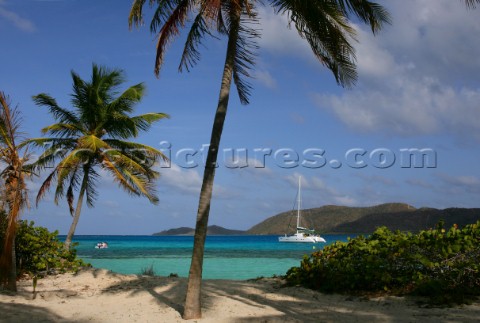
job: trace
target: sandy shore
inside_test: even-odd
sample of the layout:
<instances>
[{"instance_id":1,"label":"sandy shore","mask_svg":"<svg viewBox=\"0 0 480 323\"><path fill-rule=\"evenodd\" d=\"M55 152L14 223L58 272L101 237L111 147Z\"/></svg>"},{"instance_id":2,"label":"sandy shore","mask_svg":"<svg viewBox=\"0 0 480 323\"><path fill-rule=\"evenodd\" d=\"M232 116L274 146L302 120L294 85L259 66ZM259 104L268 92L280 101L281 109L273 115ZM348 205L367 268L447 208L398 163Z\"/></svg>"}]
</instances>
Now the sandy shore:
<instances>
[{"instance_id":1,"label":"sandy shore","mask_svg":"<svg viewBox=\"0 0 480 323\"><path fill-rule=\"evenodd\" d=\"M153 277L115 274L104 270L87 269L75 275L68 274L49 277L38 281L36 297L32 297L32 280L19 282L19 291L15 296L0 292L0 322L180 322L186 283L185 278ZM480 317L480 303L453 308L434 308L420 307L411 299L396 297L383 297L367 300L362 298L339 295L327 295L297 287L282 287L281 280L272 278L253 281L209 280L204 282L203 318L197 322L404 322L477 322Z\"/></svg>"}]
</instances>

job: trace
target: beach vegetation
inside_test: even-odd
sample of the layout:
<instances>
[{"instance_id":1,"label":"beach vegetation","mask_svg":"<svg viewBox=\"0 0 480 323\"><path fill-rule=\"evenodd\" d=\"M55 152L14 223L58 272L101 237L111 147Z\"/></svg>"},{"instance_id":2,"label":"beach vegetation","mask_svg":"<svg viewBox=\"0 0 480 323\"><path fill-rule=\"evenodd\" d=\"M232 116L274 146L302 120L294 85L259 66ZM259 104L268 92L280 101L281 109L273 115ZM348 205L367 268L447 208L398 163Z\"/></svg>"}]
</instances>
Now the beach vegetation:
<instances>
[{"instance_id":1,"label":"beach vegetation","mask_svg":"<svg viewBox=\"0 0 480 323\"><path fill-rule=\"evenodd\" d=\"M18 223L21 214L24 209L28 207L28 192L26 182L26 178L31 175L31 171L26 165L29 156L27 149L22 148L20 143L22 134L20 130L21 122L21 116L17 108L11 108L9 98L2 92L0 92L0 177L2 184L0 191L1 211L5 213L5 229L1 240L2 244L2 248L0 260L0 283L7 289L11 291L17 291L16 282L16 239Z\"/></svg>"},{"instance_id":2,"label":"beach vegetation","mask_svg":"<svg viewBox=\"0 0 480 323\"><path fill-rule=\"evenodd\" d=\"M146 267L142 267L140 271L140 275L150 276L154 276L156 275L153 264L150 264L152 265Z\"/></svg>"},{"instance_id":3,"label":"beach vegetation","mask_svg":"<svg viewBox=\"0 0 480 323\"><path fill-rule=\"evenodd\" d=\"M100 171L110 175L118 185L131 195L147 197L154 204L158 203L154 181L160 174L152 168L159 159L167 160L166 156L160 151L147 145L126 140L137 137L140 133L149 129L153 123L168 117L165 113L153 112L135 116L131 116L135 106L142 100L146 89L143 83L136 84L120 93L119 88L125 81L123 70L111 69L93 64L91 80L85 81L72 70L73 90L71 97L72 110L60 107L56 100L48 94L42 93L32 97L37 106L46 107L57 122L42 129L42 133L51 137L29 139L27 143L44 150L32 166L37 170L53 169L40 187L36 200L37 204L46 194L51 186L55 186L54 202L58 204L60 198L66 197L70 213L73 219L65 241L65 249L69 248L79 220L83 203L85 197L87 206L93 207L98 194L96 186L100 178ZM76 206L74 206L75 191L78 191Z\"/></svg>"},{"instance_id":4,"label":"beach vegetation","mask_svg":"<svg viewBox=\"0 0 480 323\"><path fill-rule=\"evenodd\" d=\"M169 1L149 1L150 6L157 5L150 26L150 32L157 34L157 47L154 72L158 76L168 45L180 34L180 28L186 27L188 21L188 29L184 49L181 56L179 70L188 70L198 63L200 56L199 47L207 37L227 39L225 59L221 78L219 95L211 133L211 138L205 166L197 213L193 252L189 274L183 319L201 318L201 286L204 251L218 153L228 106L232 81L235 85L241 104L249 104L251 87L247 80L252 74L258 45L256 41L260 36L257 7L267 5L273 7L275 13L288 16L291 27L296 29L301 37L307 41L318 60L331 71L339 85L348 87L354 84L357 76L355 62L355 52L352 42L357 34L350 20L354 15L361 22L366 23L375 34L389 18L387 11L379 4L367 0L311 1L274 0L266 2L252 0L186 1ZM132 5L129 20L130 27L144 25L143 10L146 0L135 0Z\"/></svg>"},{"instance_id":5,"label":"beach vegetation","mask_svg":"<svg viewBox=\"0 0 480 323\"><path fill-rule=\"evenodd\" d=\"M88 265L76 256L75 243L69 250L65 250L62 243L58 237L58 231L51 232L44 227L36 226L33 221L18 221L15 245L16 263L16 277L27 275L33 277L42 277L51 274L70 272L77 272L79 269ZM0 237L4 238L7 226L5 213L0 219Z\"/></svg>"},{"instance_id":6,"label":"beach vegetation","mask_svg":"<svg viewBox=\"0 0 480 323\"><path fill-rule=\"evenodd\" d=\"M465 303L480 295L480 222L468 225L461 229L455 225L446 230L441 222L433 229L425 230L415 234L397 231L393 232L384 227L379 228L370 236L359 236L346 242L336 242L304 258L298 267L291 268L287 273L286 278L289 284L300 285L325 292L352 293L387 293L399 295L412 294L428 297L429 302L440 304Z\"/></svg>"}]
</instances>

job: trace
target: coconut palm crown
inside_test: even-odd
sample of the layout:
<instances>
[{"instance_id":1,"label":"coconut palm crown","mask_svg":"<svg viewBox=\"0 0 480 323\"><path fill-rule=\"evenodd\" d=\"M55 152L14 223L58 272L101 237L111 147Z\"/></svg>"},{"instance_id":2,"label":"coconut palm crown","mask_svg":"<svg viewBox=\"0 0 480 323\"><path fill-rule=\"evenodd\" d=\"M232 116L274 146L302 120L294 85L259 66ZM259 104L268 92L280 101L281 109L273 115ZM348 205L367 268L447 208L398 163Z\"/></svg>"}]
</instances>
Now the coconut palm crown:
<instances>
[{"instance_id":1,"label":"coconut palm crown","mask_svg":"<svg viewBox=\"0 0 480 323\"><path fill-rule=\"evenodd\" d=\"M117 88L124 82L123 72L119 70L110 70L93 64L91 81L83 81L79 75L72 71L73 89L71 96L72 111L59 106L54 98L44 93L34 96L33 100L38 106L46 106L57 122L42 129L42 133L52 137L31 139L27 142L45 150L32 166L37 170L53 169L42 184L37 196L37 204L45 195L53 183L56 187L54 200L57 205L60 198L66 197L73 221L65 241L65 248L69 248L79 219L84 196L88 206L92 207L97 196L95 187L100 176L99 170L106 172L126 191L133 195L146 197L154 204L158 203L154 181L160 174L152 168L157 160L166 158L158 149L142 144L125 140L137 136L140 132L148 130L153 123L167 117L165 113L149 113L136 116L130 116L136 104L140 102L146 89L142 83L132 86L120 93ZM74 193L79 190L76 207L74 208Z\"/></svg>"}]
</instances>

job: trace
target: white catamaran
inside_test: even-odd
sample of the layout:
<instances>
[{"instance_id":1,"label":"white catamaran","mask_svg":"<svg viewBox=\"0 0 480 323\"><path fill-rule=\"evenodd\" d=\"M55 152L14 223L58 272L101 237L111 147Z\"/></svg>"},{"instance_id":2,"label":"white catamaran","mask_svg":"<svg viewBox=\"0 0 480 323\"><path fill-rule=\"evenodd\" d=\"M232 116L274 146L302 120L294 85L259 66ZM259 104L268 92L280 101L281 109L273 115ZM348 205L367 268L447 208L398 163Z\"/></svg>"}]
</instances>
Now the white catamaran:
<instances>
[{"instance_id":1,"label":"white catamaran","mask_svg":"<svg viewBox=\"0 0 480 323\"><path fill-rule=\"evenodd\" d=\"M326 242L326 240L319 235L316 235L313 230L308 229L300 226L300 220L301 198L301 177L299 177L298 191L297 198L297 223L296 227L297 229L295 234L289 235L285 234L285 236L279 238L279 242L285 242L306 243L315 243Z\"/></svg>"}]
</instances>

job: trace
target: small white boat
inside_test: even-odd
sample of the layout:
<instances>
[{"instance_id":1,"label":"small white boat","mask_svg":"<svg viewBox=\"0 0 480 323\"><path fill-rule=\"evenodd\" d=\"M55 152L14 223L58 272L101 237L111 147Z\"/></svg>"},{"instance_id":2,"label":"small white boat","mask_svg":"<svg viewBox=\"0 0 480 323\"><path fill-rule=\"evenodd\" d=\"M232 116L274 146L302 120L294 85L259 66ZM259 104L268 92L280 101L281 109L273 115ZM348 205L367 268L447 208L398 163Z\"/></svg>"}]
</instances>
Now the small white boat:
<instances>
[{"instance_id":1,"label":"small white boat","mask_svg":"<svg viewBox=\"0 0 480 323\"><path fill-rule=\"evenodd\" d=\"M108 248L108 244L105 242L98 242L95 246L96 249L104 249Z\"/></svg>"},{"instance_id":2,"label":"small white boat","mask_svg":"<svg viewBox=\"0 0 480 323\"><path fill-rule=\"evenodd\" d=\"M289 235L285 234L285 236L279 238L279 242L307 243L324 243L327 241L319 235L315 234L314 230L308 229L300 226L301 192L301 177L299 177L299 182L297 198L297 220L296 233Z\"/></svg>"}]
</instances>

